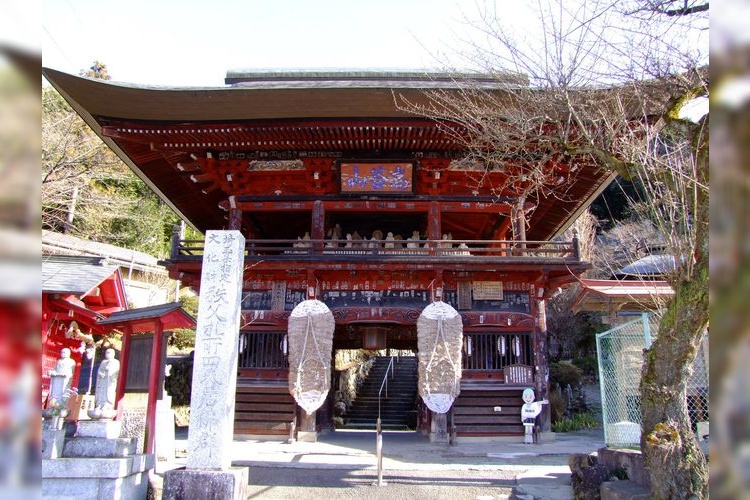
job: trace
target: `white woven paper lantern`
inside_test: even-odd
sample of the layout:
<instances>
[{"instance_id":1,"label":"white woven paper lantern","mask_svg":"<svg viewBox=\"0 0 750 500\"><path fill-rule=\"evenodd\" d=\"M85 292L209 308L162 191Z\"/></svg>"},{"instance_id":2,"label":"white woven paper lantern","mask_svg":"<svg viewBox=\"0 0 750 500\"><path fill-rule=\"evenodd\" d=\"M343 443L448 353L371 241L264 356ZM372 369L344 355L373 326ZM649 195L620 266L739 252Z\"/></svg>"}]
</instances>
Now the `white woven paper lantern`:
<instances>
[{"instance_id":1,"label":"white woven paper lantern","mask_svg":"<svg viewBox=\"0 0 750 500\"><path fill-rule=\"evenodd\" d=\"M290 314L288 328L289 389L297 404L310 414L322 406L330 389L332 345L335 322L331 311L323 302L316 300L306 300L297 305Z\"/></svg>"},{"instance_id":2,"label":"white woven paper lantern","mask_svg":"<svg viewBox=\"0 0 750 500\"><path fill-rule=\"evenodd\" d=\"M447 413L460 391L462 345L463 337L463 327L460 315L454 308L445 302L437 301L427 306L422 312L417 322L417 327L419 358L419 392L428 408L435 413Z\"/></svg>"}]
</instances>

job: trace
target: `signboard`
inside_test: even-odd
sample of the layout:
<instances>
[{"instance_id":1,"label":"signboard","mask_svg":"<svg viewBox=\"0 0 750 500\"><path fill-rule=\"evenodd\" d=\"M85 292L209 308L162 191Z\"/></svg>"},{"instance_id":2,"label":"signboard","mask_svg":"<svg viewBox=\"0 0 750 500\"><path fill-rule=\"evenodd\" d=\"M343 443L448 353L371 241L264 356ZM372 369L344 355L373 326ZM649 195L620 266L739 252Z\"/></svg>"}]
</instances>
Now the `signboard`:
<instances>
[{"instance_id":1,"label":"signboard","mask_svg":"<svg viewBox=\"0 0 750 500\"><path fill-rule=\"evenodd\" d=\"M503 282L499 281L474 281L472 286L473 290L473 296L474 300L503 300Z\"/></svg>"},{"instance_id":2,"label":"signboard","mask_svg":"<svg viewBox=\"0 0 750 500\"><path fill-rule=\"evenodd\" d=\"M339 165L341 177L341 193L378 193L383 194L396 193L411 193L413 188L413 164L409 162L343 162Z\"/></svg>"}]
</instances>

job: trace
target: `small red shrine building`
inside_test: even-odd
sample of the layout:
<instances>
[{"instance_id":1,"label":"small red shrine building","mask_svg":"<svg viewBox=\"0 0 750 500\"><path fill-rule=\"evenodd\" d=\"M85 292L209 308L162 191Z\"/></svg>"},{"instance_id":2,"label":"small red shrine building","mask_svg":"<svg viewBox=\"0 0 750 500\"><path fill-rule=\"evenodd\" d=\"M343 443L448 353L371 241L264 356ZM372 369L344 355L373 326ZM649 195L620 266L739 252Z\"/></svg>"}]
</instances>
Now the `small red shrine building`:
<instances>
[{"instance_id":1,"label":"small red shrine building","mask_svg":"<svg viewBox=\"0 0 750 500\"><path fill-rule=\"evenodd\" d=\"M77 366L80 367L82 362L82 342L94 343L92 335L108 333L97 322L112 313L128 308L123 280L118 266L108 262L102 257L43 255L42 262L42 402L46 401L50 382L48 372L53 370L62 348L69 348ZM72 386L77 388L81 370L77 369L74 373Z\"/></svg>"},{"instance_id":2,"label":"small red shrine building","mask_svg":"<svg viewBox=\"0 0 750 500\"><path fill-rule=\"evenodd\" d=\"M424 306L440 298L460 312L465 330L461 391L450 418L457 436L520 436L524 431L520 421L521 391L533 386L540 398L548 394L544 300L589 267L579 259L577 242L556 240L612 179L586 156L560 156L550 167L550 184L563 182L564 195L527 199L521 210L517 193L503 185L508 174L465 162L466 150L450 131L458 125L414 116L393 104L396 93L413 102L424 102L426 89L458 90L454 75L386 72L264 72L228 74L225 88L150 88L86 79L44 68L44 75L90 126L176 213L200 231L235 228L247 238L235 433L288 434L297 414L297 428L307 427L286 390L287 364L281 349L290 311L301 301L313 296L326 303L335 316L334 349L384 349L417 350L416 321ZM176 234L168 266L171 276L199 291L203 243L180 240ZM491 78L471 76L490 92L505 92L506 85ZM331 404L317 411L317 428L331 426ZM542 430L549 430L549 416L545 413Z\"/></svg>"}]
</instances>

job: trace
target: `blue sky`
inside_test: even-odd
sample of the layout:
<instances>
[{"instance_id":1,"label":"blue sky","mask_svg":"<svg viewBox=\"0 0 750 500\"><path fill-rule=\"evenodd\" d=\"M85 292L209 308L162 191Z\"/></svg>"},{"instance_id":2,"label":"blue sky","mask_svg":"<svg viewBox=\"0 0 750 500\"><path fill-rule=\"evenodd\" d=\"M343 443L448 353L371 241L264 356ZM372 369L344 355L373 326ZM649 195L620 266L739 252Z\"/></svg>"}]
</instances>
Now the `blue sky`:
<instances>
[{"instance_id":1,"label":"blue sky","mask_svg":"<svg viewBox=\"0 0 750 500\"><path fill-rule=\"evenodd\" d=\"M130 0L124 3L105 0L42 0L42 21L43 65L75 74L98 59L106 64L114 80L143 84L191 86L221 86L227 69L250 68L440 68L437 57L457 46L456 39L462 36L464 13L471 14L477 11L474 3L455 0L214 0Z\"/></svg>"}]
</instances>

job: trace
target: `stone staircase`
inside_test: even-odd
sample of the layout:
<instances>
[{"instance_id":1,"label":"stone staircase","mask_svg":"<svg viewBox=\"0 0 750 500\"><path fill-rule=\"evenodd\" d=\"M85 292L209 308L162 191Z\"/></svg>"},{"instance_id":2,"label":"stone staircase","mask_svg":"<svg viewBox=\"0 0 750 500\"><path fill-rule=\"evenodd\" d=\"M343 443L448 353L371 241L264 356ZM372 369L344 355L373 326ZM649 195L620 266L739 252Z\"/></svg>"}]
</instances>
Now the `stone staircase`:
<instances>
[{"instance_id":1,"label":"stone staircase","mask_svg":"<svg viewBox=\"0 0 750 500\"><path fill-rule=\"evenodd\" d=\"M380 410L382 430L415 430L417 417L416 402L418 374L417 369L418 359L414 356L394 357L393 376L388 375L387 397L384 387L380 401ZM375 430L378 416L378 394L391 358L387 357L377 357L361 387L351 409L345 414L345 424L340 428L349 429L360 429Z\"/></svg>"}]
</instances>

